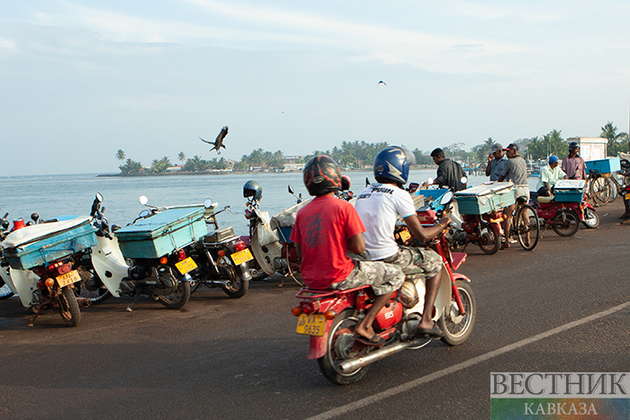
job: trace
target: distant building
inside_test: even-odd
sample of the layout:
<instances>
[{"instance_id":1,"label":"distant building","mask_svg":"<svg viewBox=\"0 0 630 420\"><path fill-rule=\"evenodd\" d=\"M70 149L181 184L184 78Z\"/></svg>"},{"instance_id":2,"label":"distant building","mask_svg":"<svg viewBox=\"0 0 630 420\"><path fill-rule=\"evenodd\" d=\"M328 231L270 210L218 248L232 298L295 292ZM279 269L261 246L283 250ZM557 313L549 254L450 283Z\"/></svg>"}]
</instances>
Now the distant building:
<instances>
[{"instance_id":1,"label":"distant building","mask_svg":"<svg viewBox=\"0 0 630 420\"><path fill-rule=\"evenodd\" d=\"M285 163L283 166L283 171L301 171L304 169L305 163Z\"/></svg>"}]
</instances>

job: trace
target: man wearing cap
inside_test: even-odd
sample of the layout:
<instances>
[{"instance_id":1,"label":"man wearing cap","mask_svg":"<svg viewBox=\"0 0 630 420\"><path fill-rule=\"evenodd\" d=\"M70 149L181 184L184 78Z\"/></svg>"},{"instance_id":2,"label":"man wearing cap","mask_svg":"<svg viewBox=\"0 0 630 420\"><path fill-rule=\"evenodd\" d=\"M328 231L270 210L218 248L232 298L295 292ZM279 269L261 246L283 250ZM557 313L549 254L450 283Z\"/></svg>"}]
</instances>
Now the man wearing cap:
<instances>
[{"instance_id":1,"label":"man wearing cap","mask_svg":"<svg viewBox=\"0 0 630 420\"><path fill-rule=\"evenodd\" d=\"M515 200L523 196L527 203L529 200L529 187L527 181L528 174L527 171L527 163L523 157L519 155L519 148L517 144L511 142L505 150L507 157L507 162L505 167L498 179L499 182L510 181L515 184ZM512 221L512 216L516 203L505 208L504 211L506 218L503 223L504 231L507 237L503 247L509 247L509 240Z\"/></svg>"},{"instance_id":2,"label":"man wearing cap","mask_svg":"<svg viewBox=\"0 0 630 420\"><path fill-rule=\"evenodd\" d=\"M486 176L490 176L490 181L497 181L503 173L508 160L504 153L502 145L499 143L494 143L491 148L490 155L488 156L488 160L486 170Z\"/></svg>"},{"instance_id":3,"label":"man wearing cap","mask_svg":"<svg viewBox=\"0 0 630 420\"><path fill-rule=\"evenodd\" d=\"M559 158L555 155L551 155L548 160L549 165L541 168L540 173L540 177L536 188L538 196L552 196L551 190L557 181L560 179L566 178L566 173L560 168L559 163L560 165Z\"/></svg>"},{"instance_id":4,"label":"man wearing cap","mask_svg":"<svg viewBox=\"0 0 630 420\"><path fill-rule=\"evenodd\" d=\"M586 167L585 161L579 155L580 148L577 142L571 142L569 145L569 155L562 160L561 168L566 174L569 179L573 179L582 180L586 179L586 175L585 171Z\"/></svg>"}]
</instances>

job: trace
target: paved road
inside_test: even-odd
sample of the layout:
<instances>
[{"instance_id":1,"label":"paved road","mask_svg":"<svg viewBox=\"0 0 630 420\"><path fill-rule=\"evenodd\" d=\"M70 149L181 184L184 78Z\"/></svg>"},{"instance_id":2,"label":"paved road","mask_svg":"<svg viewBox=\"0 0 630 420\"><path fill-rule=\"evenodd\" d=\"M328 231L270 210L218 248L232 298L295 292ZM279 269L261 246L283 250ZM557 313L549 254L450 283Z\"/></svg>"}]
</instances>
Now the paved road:
<instances>
[{"instance_id":1,"label":"paved road","mask_svg":"<svg viewBox=\"0 0 630 420\"><path fill-rule=\"evenodd\" d=\"M55 314L39 318L34 327L26 328L28 316L15 298L0 303L0 418L15 419L29 418L56 419L76 418L297 419L310 417L348 419L364 418L413 419L427 418L488 419L490 372L567 371L630 371L630 293L628 279L630 225L620 225L615 218L623 212L621 200L598 210L603 222L598 230L581 229L573 238L561 238L549 230L532 253L516 247L488 257L471 245L468 260L460 270L472 279L479 310L473 336L460 347L447 347L437 340L422 350L404 352L374 364L362 382L343 387L332 385L320 374L316 362L306 360L307 338L295 334L296 319L290 313L298 287L289 283L280 288L277 280L253 283L250 292L243 299L231 300L221 290L198 291L183 310L169 310L152 301L140 301L132 314L123 311L129 300L113 300L85 309L82 324L77 328L63 327Z\"/></svg>"}]
</instances>

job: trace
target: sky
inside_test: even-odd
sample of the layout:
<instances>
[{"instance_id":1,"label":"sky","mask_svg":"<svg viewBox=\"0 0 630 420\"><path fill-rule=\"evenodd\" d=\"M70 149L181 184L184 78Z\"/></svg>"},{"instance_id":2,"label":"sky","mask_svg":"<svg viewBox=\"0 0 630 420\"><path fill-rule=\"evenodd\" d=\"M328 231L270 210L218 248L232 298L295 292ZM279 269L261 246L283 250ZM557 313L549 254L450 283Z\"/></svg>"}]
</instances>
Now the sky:
<instances>
[{"instance_id":1,"label":"sky","mask_svg":"<svg viewBox=\"0 0 630 420\"><path fill-rule=\"evenodd\" d=\"M176 164L179 152L209 160L215 157L237 160L257 149L297 156L331 149L345 141L386 142L428 152L435 148L463 142L466 151L490 137L504 144L560 130L563 137L598 137L604 124L611 121L623 132L628 132L630 97L630 3L626 0L519 1L303 0L298 2L282 0L158 0L146 1L0 0L0 142L3 152L0 176L118 172L117 150L146 165L167 155ZM230 127L220 156L198 137L213 141L223 126Z\"/></svg>"}]
</instances>

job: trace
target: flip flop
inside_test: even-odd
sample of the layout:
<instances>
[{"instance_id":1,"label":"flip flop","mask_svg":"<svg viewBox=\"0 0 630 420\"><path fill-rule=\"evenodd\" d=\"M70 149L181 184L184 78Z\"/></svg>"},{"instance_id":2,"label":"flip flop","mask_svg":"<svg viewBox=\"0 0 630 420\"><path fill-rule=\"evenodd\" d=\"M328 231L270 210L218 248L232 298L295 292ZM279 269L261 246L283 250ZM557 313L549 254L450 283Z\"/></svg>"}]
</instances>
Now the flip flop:
<instances>
[{"instance_id":1,"label":"flip flop","mask_svg":"<svg viewBox=\"0 0 630 420\"><path fill-rule=\"evenodd\" d=\"M434 323L433 327L429 329L425 328L418 328L416 331L416 336L427 335L434 337L444 337L445 335L439 328L435 322Z\"/></svg>"},{"instance_id":2,"label":"flip flop","mask_svg":"<svg viewBox=\"0 0 630 420\"><path fill-rule=\"evenodd\" d=\"M363 336L356 333L355 334L355 339L361 343L368 346L378 347L382 347L385 343L385 340L377 334L376 333L369 339Z\"/></svg>"}]
</instances>

